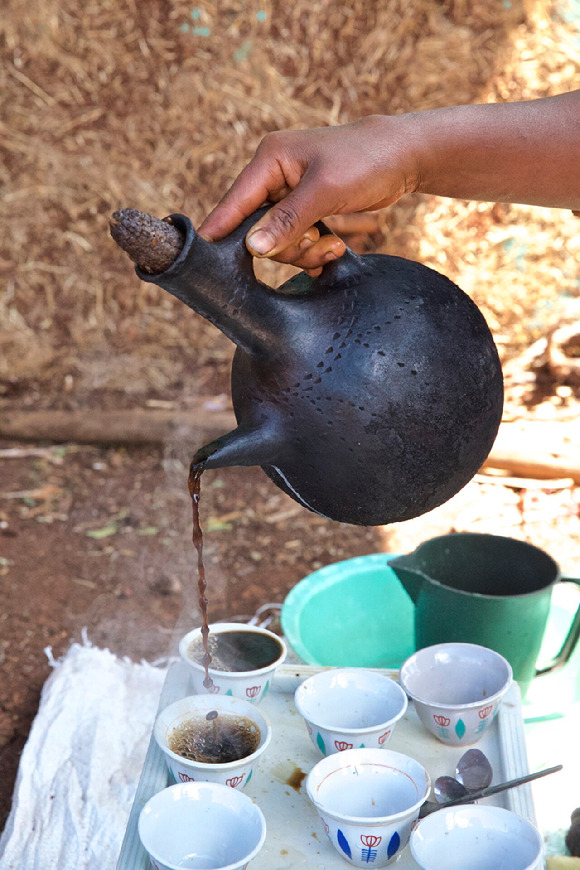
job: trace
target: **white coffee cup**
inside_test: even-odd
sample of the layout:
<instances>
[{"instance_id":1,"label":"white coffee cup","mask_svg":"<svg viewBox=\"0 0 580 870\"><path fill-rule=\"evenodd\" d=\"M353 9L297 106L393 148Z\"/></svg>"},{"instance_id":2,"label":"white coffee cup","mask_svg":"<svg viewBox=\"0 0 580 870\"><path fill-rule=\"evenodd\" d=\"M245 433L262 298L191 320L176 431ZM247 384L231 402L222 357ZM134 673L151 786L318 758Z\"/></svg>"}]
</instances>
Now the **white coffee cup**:
<instances>
[{"instance_id":1,"label":"white coffee cup","mask_svg":"<svg viewBox=\"0 0 580 870\"><path fill-rule=\"evenodd\" d=\"M251 799L239 791L219 784L190 782L176 784L157 793L146 803L140 814L138 825L140 839L151 860L153 870L185 870L236 870L245 866L262 848L266 835L266 823L261 811Z\"/></svg>"}]
</instances>

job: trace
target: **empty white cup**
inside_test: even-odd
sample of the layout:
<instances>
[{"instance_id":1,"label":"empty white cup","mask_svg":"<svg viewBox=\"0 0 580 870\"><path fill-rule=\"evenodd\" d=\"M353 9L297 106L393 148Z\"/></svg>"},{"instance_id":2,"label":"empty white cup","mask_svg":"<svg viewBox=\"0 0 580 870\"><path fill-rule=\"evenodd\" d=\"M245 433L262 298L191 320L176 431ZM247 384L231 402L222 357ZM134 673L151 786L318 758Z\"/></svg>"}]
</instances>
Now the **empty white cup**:
<instances>
[{"instance_id":1,"label":"empty white cup","mask_svg":"<svg viewBox=\"0 0 580 870\"><path fill-rule=\"evenodd\" d=\"M352 865L358 867L383 867L397 860L409 840L411 829L430 790L431 785L428 773L420 763L404 754L385 749L369 749L359 748L329 755L316 764L307 777L306 788L308 796L316 808L325 832L338 853Z\"/></svg>"},{"instance_id":2,"label":"empty white cup","mask_svg":"<svg viewBox=\"0 0 580 870\"><path fill-rule=\"evenodd\" d=\"M507 660L495 651L478 645L465 643L443 643L420 649L404 662L400 670L400 684L413 701L420 721L438 740L449 745L470 745L478 741L489 727L498 713L502 698L512 684L512 669Z\"/></svg>"},{"instance_id":3,"label":"empty white cup","mask_svg":"<svg viewBox=\"0 0 580 870\"><path fill-rule=\"evenodd\" d=\"M171 786L154 795L146 804L140 813L138 825L139 835L143 846L148 853L154 870L234 870L245 867L261 850L266 836L266 823L261 810L244 793L219 784L188 782Z\"/></svg>"},{"instance_id":4,"label":"empty white cup","mask_svg":"<svg viewBox=\"0 0 580 870\"><path fill-rule=\"evenodd\" d=\"M324 670L310 677L298 687L295 693L295 706L304 719L313 744L325 755L354 748L384 748L392 736L396 724L407 710L407 697L402 688L390 677L377 672L354 668Z\"/></svg>"},{"instance_id":5,"label":"empty white cup","mask_svg":"<svg viewBox=\"0 0 580 870\"><path fill-rule=\"evenodd\" d=\"M529 821L514 813L500 807L479 805L467 805L438 810L421 820L411 834L410 849L414 859L422 870L539 870L543 865L543 841L539 832Z\"/></svg>"}]
</instances>

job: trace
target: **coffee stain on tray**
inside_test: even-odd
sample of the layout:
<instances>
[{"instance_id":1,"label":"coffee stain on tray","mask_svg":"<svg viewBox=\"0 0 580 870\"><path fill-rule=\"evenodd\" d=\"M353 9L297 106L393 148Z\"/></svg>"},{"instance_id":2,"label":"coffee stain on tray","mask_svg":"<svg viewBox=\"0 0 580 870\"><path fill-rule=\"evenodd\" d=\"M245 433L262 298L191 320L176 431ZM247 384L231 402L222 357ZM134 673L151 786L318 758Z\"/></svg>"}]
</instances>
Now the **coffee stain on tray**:
<instances>
[{"instance_id":1,"label":"coffee stain on tray","mask_svg":"<svg viewBox=\"0 0 580 870\"><path fill-rule=\"evenodd\" d=\"M306 773L299 768L295 767L293 772L287 780L287 784L289 785L298 792L299 792L303 781L306 777Z\"/></svg>"},{"instance_id":2,"label":"coffee stain on tray","mask_svg":"<svg viewBox=\"0 0 580 870\"><path fill-rule=\"evenodd\" d=\"M303 782L307 774L298 767L292 761L285 761L275 766L272 771L272 774L277 781L288 785L299 793Z\"/></svg>"}]
</instances>

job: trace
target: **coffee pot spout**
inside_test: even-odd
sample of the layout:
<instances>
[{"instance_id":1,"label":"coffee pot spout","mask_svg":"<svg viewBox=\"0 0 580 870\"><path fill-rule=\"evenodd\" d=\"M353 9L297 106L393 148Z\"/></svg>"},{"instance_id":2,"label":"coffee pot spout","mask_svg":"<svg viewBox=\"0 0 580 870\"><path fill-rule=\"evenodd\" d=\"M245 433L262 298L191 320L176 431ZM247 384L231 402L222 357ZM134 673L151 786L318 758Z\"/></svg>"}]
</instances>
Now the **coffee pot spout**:
<instances>
[{"instance_id":1,"label":"coffee pot spout","mask_svg":"<svg viewBox=\"0 0 580 870\"><path fill-rule=\"evenodd\" d=\"M272 462L278 448L278 440L275 435L273 427L267 423L260 425L240 425L235 429L200 448L193 456L193 465L203 465L204 469L211 469L234 466L264 466Z\"/></svg>"},{"instance_id":2,"label":"coffee pot spout","mask_svg":"<svg viewBox=\"0 0 580 870\"><path fill-rule=\"evenodd\" d=\"M128 209L117 211L111 221L111 235L137 264L136 271L141 280L157 284L216 326L239 347L248 353L265 352L277 340L280 318L280 300L270 287L257 279L253 270L253 260L245 244L245 235L253 223L266 211L263 207L248 218L226 238L215 242L209 242L198 233L185 215L173 214L162 220Z\"/></svg>"}]
</instances>

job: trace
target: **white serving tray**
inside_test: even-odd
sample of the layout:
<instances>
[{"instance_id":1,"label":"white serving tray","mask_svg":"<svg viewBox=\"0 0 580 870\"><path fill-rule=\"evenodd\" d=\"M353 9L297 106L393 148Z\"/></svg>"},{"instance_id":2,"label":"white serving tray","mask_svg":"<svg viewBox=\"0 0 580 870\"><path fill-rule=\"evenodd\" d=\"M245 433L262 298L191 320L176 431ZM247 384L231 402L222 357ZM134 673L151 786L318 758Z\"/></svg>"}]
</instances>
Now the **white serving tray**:
<instances>
[{"instance_id":1,"label":"white serving tray","mask_svg":"<svg viewBox=\"0 0 580 870\"><path fill-rule=\"evenodd\" d=\"M260 708L271 723L273 734L271 743L244 792L258 803L266 818L267 835L264 847L251 864L251 870L304 870L309 867L321 870L345 870L348 862L339 855L324 833L316 811L307 798L302 780L322 755L311 744L304 722L294 707L293 693L302 680L323 669L315 666L286 664L280 667ZM488 756L494 771L493 784L527 774L528 768L519 688L515 683L505 696L496 719L477 745ZM172 783L162 754L152 736L135 797L116 870L149 870L149 859L139 840L137 828L139 812L153 794ZM433 781L441 774L452 775L464 748L442 745L423 728L410 701L407 712L397 725L387 747L414 757L426 767ZM530 785L524 785L481 801L508 808L536 824ZM160 700L159 709L192 692L187 665L179 661L170 665ZM407 846L396 863L398 870L416 870L417 866ZM382 671L395 679L397 671Z\"/></svg>"}]
</instances>

